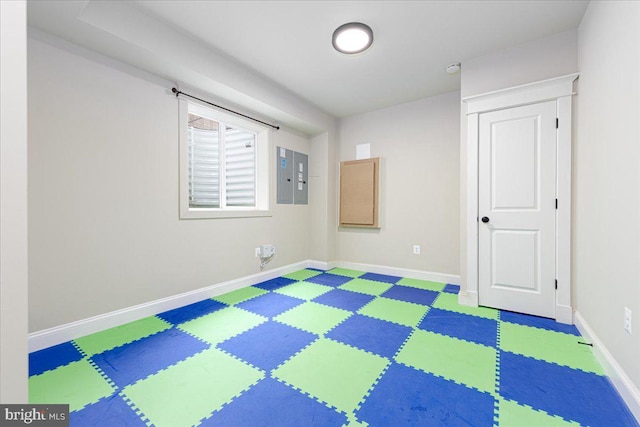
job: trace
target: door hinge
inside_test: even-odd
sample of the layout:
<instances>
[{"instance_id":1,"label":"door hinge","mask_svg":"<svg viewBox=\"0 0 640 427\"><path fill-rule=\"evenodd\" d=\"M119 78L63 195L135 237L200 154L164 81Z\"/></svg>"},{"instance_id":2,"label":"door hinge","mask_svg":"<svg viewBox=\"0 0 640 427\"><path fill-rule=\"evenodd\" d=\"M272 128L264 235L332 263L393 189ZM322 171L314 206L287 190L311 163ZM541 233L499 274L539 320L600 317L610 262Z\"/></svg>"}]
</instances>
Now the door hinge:
<instances>
[{"instance_id":1,"label":"door hinge","mask_svg":"<svg viewBox=\"0 0 640 427\"><path fill-rule=\"evenodd\" d=\"M555 283L555 288L557 291L558 287L558 282L556 278Z\"/></svg>"},{"instance_id":2,"label":"door hinge","mask_svg":"<svg viewBox=\"0 0 640 427\"><path fill-rule=\"evenodd\" d=\"M557 211L558 207L558 200L556 197L555 202L555 208Z\"/></svg>"},{"instance_id":3,"label":"door hinge","mask_svg":"<svg viewBox=\"0 0 640 427\"><path fill-rule=\"evenodd\" d=\"M559 127L559 118L556 118L556 129L560 128Z\"/></svg>"}]
</instances>

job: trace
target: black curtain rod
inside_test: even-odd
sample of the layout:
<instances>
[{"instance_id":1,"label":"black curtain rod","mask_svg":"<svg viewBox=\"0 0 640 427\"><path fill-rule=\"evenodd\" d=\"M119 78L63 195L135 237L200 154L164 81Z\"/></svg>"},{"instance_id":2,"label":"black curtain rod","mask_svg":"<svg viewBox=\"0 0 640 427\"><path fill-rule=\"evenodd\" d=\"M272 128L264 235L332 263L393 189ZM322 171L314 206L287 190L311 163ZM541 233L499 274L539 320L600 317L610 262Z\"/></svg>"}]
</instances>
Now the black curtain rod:
<instances>
[{"instance_id":1,"label":"black curtain rod","mask_svg":"<svg viewBox=\"0 0 640 427\"><path fill-rule=\"evenodd\" d=\"M281 128L279 126L268 123L241 113L219 105L210 102L202 99L183 92L174 87L172 91L176 96L183 95L210 105L215 107L248 119L270 127L278 131Z\"/></svg>"}]
</instances>

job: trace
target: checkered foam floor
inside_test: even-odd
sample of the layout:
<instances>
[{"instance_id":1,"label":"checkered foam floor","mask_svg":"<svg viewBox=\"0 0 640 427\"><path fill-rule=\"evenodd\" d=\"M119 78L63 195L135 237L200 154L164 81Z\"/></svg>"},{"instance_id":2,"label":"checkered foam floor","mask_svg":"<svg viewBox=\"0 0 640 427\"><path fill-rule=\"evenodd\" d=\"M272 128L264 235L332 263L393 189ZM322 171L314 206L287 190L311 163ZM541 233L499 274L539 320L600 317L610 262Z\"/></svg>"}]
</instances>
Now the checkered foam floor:
<instances>
[{"instance_id":1,"label":"checkered foam floor","mask_svg":"<svg viewBox=\"0 0 640 427\"><path fill-rule=\"evenodd\" d=\"M457 286L335 268L327 272L304 270L204 301L81 338L30 354L30 402L35 403L70 403L72 426L278 426L579 426L638 426L600 367L574 327L539 318L484 308L474 308L457 305Z\"/></svg>"}]
</instances>

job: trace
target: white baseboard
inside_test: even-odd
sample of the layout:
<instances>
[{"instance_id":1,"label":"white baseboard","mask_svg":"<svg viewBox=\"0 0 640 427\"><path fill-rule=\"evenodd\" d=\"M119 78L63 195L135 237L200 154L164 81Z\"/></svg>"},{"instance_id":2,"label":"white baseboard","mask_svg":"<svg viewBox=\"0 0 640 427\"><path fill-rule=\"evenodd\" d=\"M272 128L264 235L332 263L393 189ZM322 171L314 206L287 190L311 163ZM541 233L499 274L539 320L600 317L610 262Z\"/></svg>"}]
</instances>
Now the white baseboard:
<instances>
[{"instance_id":1,"label":"white baseboard","mask_svg":"<svg viewBox=\"0 0 640 427\"><path fill-rule=\"evenodd\" d=\"M327 262L308 260L267 271L212 285L207 287L133 306L32 333L28 334L28 342L29 352L37 351L55 345L60 344L87 335L118 326L219 295L252 285L306 268L313 268L323 270L339 267L371 272L446 283L459 283L459 276L373 265L335 261Z\"/></svg>"},{"instance_id":2,"label":"white baseboard","mask_svg":"<svg viewBox=\"0 0 640 427\"><path fill-rule=\"evenodd\" d=\"M110 312L36 332L30 333L28 337L28 344L29 352L35 351L72 340L77 338L114 327L180 307L268 280L306 268L318 268L319 263L308 260L220 283L203 288Z\"/></svg>"},{"instance_id":3,"label":"white baseboard","mask_svg":"<svg viewBox=\"0 0 640 427\"><path fill-rule=\"evenodd\" d=\"M576 311L574 317L576 327L585 338L593 344L594 355L603 367L606 373L611 380L614 386L623 399L639 423L640 421L640 392L604 345L589 326L579 312Z\"/></svg>"},{"instance_id":4,"label":"white baseboard","mask_svg":"<svg viewBox=\"0 0 640 427\"><path fill-rule=\"evenodd\" d=\"M478 307L479 303L478 297L478 293L474 291L469 291L461 289L458 295L458 303L461 305L471 306L474 307Z\"/></svg>"},{"instance_id":5,"label":"white baseboard","mask_svg":"<svg viewBox=\"0 0 640 427\"><path fill-rule=\"evenodd\" d=\"M573 310L571 306L562 305L560 304L556 304L556 316L555 320L560 323L567 324L571 325L574 324L573 314Z\"/></svg>"},{"instance_id":6,"label":"white baseboard","mask_svg":"<svg viewBox=\"0 0 640 427\"><path fill-rule=\"evenodd\" d=\"M460 283L460 275L455 275L408 269L394 267L339 261L333 261L328 264L332 267L336 267L369 272L373 273L390 275L416 279L432 281L440 283L456 284Z\"/></svg>"}]
</instances>

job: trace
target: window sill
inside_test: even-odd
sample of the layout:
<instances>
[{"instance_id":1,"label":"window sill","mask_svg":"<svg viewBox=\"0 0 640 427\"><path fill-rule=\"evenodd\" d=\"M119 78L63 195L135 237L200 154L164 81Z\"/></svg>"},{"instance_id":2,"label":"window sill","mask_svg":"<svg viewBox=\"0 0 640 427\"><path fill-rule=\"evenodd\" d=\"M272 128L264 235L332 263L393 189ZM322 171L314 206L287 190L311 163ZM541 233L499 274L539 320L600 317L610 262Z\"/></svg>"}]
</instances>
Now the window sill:
<instances>
[{"instance_id":1,"label":"window sill","mask_svg":"<svg viewBox=\"0 0 640 427\"><path fill-rule=\"evenodd\" d=\"M248 210L236 209L232 210L228 209L223 210L200 208L202 209L192 208L185 211L180 211L180 219L213 219L236 218L268 217L272 216L271 210L264 210L246 209Z\"/></svg>"}]
</instances>

